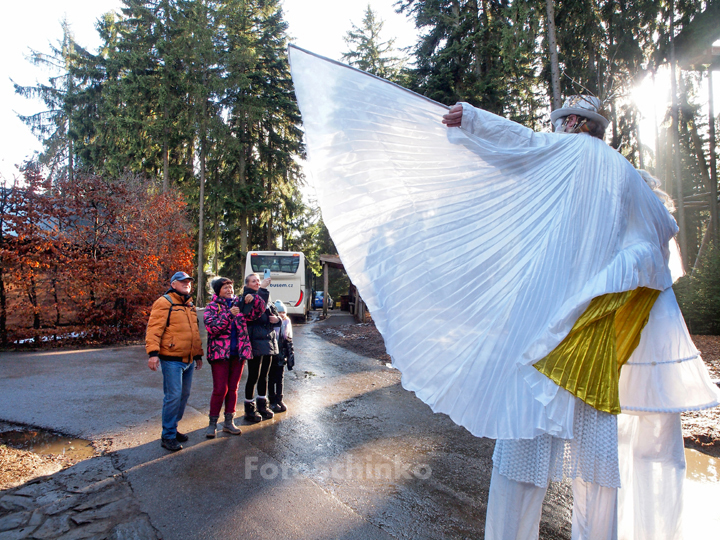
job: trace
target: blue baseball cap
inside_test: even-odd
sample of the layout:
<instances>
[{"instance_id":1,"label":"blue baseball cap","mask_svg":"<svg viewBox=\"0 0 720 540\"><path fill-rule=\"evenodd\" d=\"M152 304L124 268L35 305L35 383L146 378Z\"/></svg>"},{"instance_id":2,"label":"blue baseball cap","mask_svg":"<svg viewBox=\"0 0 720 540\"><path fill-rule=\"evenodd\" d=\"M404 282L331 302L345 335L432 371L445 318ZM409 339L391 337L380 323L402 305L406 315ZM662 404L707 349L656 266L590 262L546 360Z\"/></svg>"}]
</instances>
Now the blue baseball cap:
<instances>
[{"instance_id":1,"label":"blue baseball cap","mask_svg":"<svg viewBox=\"0 0 720 540\"><path fill-rule=\"evenodd\" d=\"M189 280L194 281L194 280L191 276L184 272L181 271L174 273L170 280L170 283L177 281Z\"/></svg>"}]
</instances>

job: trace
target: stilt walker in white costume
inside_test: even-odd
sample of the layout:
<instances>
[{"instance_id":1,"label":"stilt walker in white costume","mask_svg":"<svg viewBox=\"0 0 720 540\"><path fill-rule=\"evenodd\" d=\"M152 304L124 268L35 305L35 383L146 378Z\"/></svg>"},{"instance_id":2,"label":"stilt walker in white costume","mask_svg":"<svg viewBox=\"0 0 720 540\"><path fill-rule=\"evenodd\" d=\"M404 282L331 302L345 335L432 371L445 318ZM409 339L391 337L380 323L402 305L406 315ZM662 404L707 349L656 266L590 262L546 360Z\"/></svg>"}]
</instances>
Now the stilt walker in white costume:
<instances>
[{"instance_id":1,"label":"stilt walker in white costume","mask_svg":"<svg viewBox=\"0 0 720 540\"><path fill-rule=\"evenodd\" d=\"M693 345L671 288L660 292L640 287L624 300L612 294L596 298L567 337L549 356L533 365L576 396L573 437L567 438L543 434L531 439L499 439L496 444L486 524L486 540L521 540L537 538L543 500L549 481L571 478L573 490L572 539L601 540L682 539L682 485L685 469L680 412L718 405L717 392L708 379L698 352ZM601 140L609 123L600 113L600 100L590 96L573 96L551 115L557 133L588 134ZM443 124L470 130L476 136L489 139L508 137L493 117L488 131L484 126L484 112L465 104L457 104L443 118ZM593 392L587 392L587 385L592 383L593 355L603 356L611 353L622 369L617 389L601 385ZM603 330L585 332L599 308L603 317L614 311L613 335L603 335ZM645 304L624 315L622 307L599 307L605 301ZM662 200L668 196L658 189L658 181L643 170L641 176ZM621 409L630 414L617 416L617 407L609 407L598 394L598 390L606 392L607 399L618 401ZM676 267L680 265L676 244L671 240ZM626 328L629 332L624 346L618 338ZM621 346L627 349L625 359L619 356ZM581 363L571 358L585 357Z\"/></svg>"},{"instance_id":2,"label":"stilt walker in white costume","mask_svg":"<svg viewBox=\"0 0 720 540\"><path fill-rule=\"evenodd\" d=\"M543 500L550 481L568 477L572 479L574 505L572 530L574 539L616 539L616 499L620 481L617 449L618 445L616 415L587 405L582 399L575 398L575 415L572 427L574 436L566 438L543 434L531 439L501 439L497 441L493 458L494 465L489 496L485 534L486 540L528 540L538 537ZM553 112L557 133L585 133L602 140L608 122L599 112L599 99L587 96L575 96L567 101L563 108ZM506 136L509 130L497 122L485 122L484 112L467 105L457 104L444 117L442 121L450 127L461 127L480 137L491 141ZM576 347L568 347L562 355L571 354ZM523 144L525 137L518 137L516 144ZM559 373L555 369L556 378L562 378L562 366Z\"/></svg>"},{"instance_id":3,"label":"stilt walker in white costume","mask_svg":"<svg viewBox=\"0 0 720 540\"><path fill-rule=\"evenodd\" d=\"M291 67L306 134L309 161L324 219L348 273L365 300L397 368L401 370L403 387L477 436L497 438L485 539L537 539L542 502L549 480L572 478L574 495L573 539L681 539L678 488L684 469L679 412L718 405L719 395L689 337L671 290L671 241L678 229L671 215L627 160L599 139L607 124L595 99L576 96L552 114L558 133L539 133L465 103L448 108L369 75L291 46ZM444 114L451 129L445 129L437 119Z\"/></svg>"}]
</instances>

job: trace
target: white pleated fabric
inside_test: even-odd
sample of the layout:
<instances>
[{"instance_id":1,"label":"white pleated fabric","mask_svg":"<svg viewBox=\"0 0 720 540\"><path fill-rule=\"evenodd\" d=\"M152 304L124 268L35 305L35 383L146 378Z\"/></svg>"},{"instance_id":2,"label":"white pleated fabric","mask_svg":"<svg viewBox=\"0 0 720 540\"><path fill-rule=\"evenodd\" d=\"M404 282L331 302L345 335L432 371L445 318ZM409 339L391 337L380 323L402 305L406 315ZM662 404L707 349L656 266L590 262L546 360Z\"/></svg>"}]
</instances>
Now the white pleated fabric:
<instances>
[{"instance_id":1,"label":"white pleated fabric","mask_svg":"<svg viewBox=\"0 0 720 540\"><path fill-rule=\"evenodd\" d=\"M544 433L571 439L575 398L531 367L559 344L593 297L643 286L663 290L673 283L667 266L668 242L677 229L673 219L631 165L603 142L585 135L542 134L465 104L462 128L447 129L440 121L447 108L375 77L291 46L291 69L306 134L309 165L325 222L349 276L367 304L396 367L402 372L402 384L437 412L444 412L475 435L506 439L531 438Z\"/></svg>"}]
</instances>

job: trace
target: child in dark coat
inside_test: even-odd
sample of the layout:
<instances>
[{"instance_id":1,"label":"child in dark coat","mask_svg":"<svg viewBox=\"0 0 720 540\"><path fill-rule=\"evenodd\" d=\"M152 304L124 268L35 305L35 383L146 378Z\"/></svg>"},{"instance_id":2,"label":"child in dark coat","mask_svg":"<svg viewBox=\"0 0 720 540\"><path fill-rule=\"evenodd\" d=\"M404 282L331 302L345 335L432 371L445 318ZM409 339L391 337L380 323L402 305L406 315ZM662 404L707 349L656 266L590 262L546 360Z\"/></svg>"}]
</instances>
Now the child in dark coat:
<instances>
[{"instance_id":1,"label":"child in dark coat","mask_svg":"<svg viewBox=\"0 0 720 540\"><path fill-rule=\"evenodd\" d=\"M292 325L287 313L284 304L279 300L275 302L275 306L280 316L282 323L280 327L274 328L278 338L278 345L279 353L273 357L269 373L269 385L268 396L271 410L277 413L286 411L287 407L283 401L284 370L286 365L288 370L292 370L295 362L294 357Z\"/></svg>"}]
</instances>

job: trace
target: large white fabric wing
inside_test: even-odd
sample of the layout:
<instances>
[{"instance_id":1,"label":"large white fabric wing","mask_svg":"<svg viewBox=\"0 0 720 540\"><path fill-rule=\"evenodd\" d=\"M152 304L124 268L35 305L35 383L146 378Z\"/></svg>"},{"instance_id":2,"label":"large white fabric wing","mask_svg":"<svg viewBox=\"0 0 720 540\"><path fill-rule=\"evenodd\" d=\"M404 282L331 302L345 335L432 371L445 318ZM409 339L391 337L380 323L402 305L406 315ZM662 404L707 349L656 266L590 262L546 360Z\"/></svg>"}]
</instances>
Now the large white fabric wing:
<instances>
[{"instance_id":1,"label":"large white fabric wing","mask_svg":"<svg viewBox=\"0 0 720 540\"><path fill-rule=\"evenodd\" d=\"M445 413L476 435L498 438L530 438L542 433L571 437L574 398L531 367L557 346L593 297L643 286L664 290L673 283L667 268L667 242L677 230L674 221L629 163L603 142L590 137L535 133L497 116L467 107L462 129L447 129L440 120L448 108L363 72L291 46L291 69L305 130L309 164L323 216L347 272L365 300L396 367L402 371L402 383L436 411Z\"/></svg>"}]
</instances>

